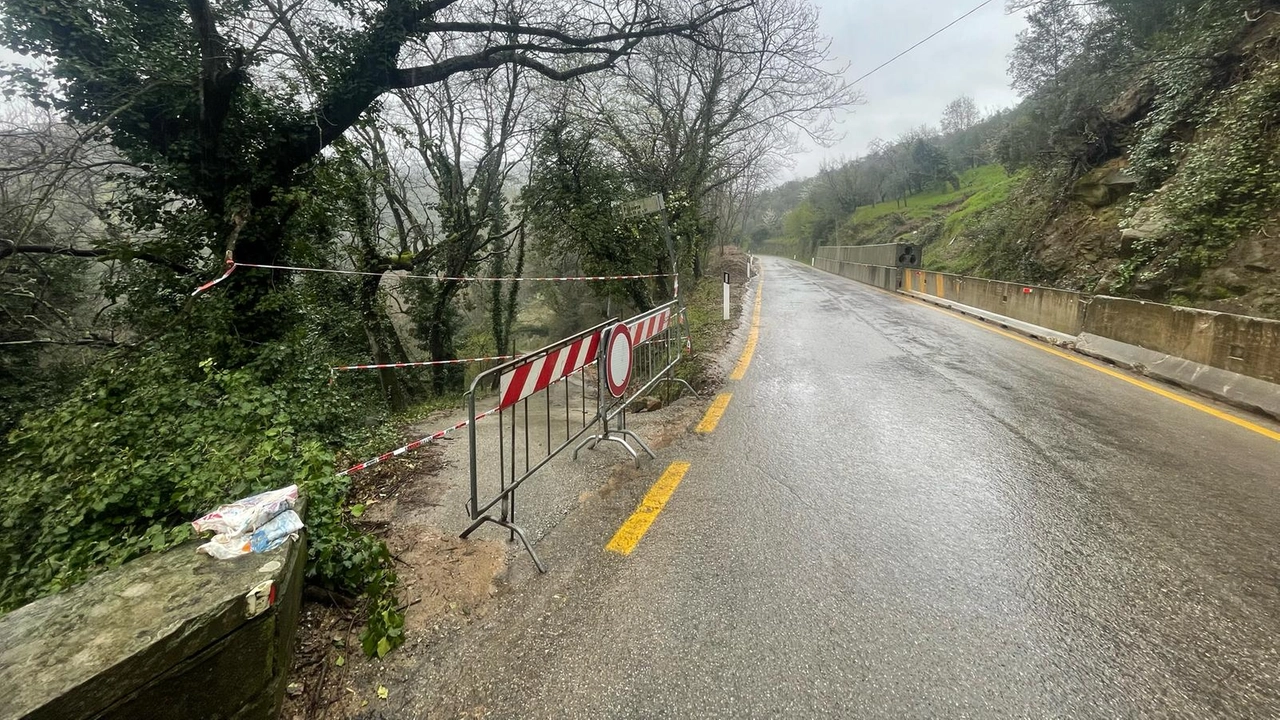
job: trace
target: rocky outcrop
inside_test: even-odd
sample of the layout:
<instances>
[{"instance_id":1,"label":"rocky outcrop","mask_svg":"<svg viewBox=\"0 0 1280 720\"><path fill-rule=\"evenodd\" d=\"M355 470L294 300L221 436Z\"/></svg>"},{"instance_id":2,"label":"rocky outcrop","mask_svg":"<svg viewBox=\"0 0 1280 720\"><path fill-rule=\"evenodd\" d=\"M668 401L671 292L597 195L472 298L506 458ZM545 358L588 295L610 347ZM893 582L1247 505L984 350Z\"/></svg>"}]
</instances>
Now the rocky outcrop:
<instances>
[{"instance_id":1,"label":"rocky outcrop","mask_svg":"<svg viewBox=\"0 0 1280 720\"><path fill-rule=\"evenodd\" d=\"M1121 231L1121 238L1126 241L1152 239L1157 239L1167 236L1171 226L1170 220L1156 208L1151 206L1144 206L1137 211L1133 217Z\"/></svg>"},{"instance_id":2,"label":"rocky outcrop","mask_svg":"<svg viewBox=\"0 0 1280 720\"><path fill-rule=\"evenodd\" d=\"M1126 167L1104 166L1085 175L1074 183L1072 189L1072 198L1095 208L1102 208L1113 204L1133 190L1138 183L1138 179Z\"/></svg>"}]
</instances>

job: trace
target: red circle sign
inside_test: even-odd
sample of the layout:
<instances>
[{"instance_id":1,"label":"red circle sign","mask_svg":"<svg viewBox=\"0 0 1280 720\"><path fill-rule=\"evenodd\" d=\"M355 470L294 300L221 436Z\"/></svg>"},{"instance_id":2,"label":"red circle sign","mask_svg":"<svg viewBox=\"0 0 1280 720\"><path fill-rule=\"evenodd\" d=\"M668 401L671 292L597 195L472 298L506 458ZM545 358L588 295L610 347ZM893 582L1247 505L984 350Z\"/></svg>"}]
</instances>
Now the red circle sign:
<instances>
[{"instance_id":1,"label":"red circle sign","mask_svg":"<svg viewBox=\"0 0 1280 720\"><path fill-rule=\"evenodd\" d=\"M630 381L632 372L632 340L629 329L624 323L619 323L611 329L606 347L605 364L605 374L610 393L615 397L621 398L625 393Z\"/></svg>"}]
</instances>

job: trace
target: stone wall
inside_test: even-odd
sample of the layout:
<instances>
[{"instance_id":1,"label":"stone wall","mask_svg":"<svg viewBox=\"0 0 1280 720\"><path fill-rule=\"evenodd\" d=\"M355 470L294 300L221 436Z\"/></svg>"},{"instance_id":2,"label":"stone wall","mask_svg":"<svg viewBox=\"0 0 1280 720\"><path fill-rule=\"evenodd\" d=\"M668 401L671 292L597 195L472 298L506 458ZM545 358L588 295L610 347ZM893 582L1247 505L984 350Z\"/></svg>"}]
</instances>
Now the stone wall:
<instances>
[{"instance_id":1,"label":"stone wall","mask_svg":"<svg viewBox=\"0 0 1280 720\"><path fill-rule=\"evenodd\" d=\"M217 560L195 552L198 542L137 559L59 595L46 597L0 617L0 720L21 718L190 719L273 719L278 715L291 660L305 565L305 538L268 553L247 555L231 560Z\"/></svg>"}]
</instances>

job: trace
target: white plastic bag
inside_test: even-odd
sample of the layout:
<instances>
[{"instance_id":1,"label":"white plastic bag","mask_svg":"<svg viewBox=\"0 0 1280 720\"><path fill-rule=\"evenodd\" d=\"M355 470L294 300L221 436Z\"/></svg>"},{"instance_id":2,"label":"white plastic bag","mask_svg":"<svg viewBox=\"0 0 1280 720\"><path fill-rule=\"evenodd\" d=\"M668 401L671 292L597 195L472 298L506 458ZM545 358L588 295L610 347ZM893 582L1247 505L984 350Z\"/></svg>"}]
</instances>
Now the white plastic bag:
<instances>
[{"instance_id":1,"label":"white plastic bag","mask_svg":"<svg viewBox=\"0 0 1280 720\"><path fill-rule=\"evenodd\" d=\"M298 495L297 485L292 485L281 489L265 492L222 506L191 523L197 533L212 531L220 535L237 536L251 533L285 510L290 510L295 506Z\"/></svg>"},{"instance_id":2,"label":"white plastic bag","mask_svg":"<svg viewBox=\"0 0 1280 720\"><path fill-rule=\"evenodd\" d=\"M210 541L197 548L197 552L202 552L214 558L224 560L233 558L251 552L250 535L235 535L217 534Z\"/></svg>"},{"instance_id":3,"label":"white plastic bag","mask_svg":"<svg viewBox=\"0 0 1280 720\"><path fill-rule=\"evenodd\" d=\"M304 525L300 517L292 510L286 510L269 521L250 535L250 545L252 552L261 553L277 548L288 538L303 529Z\"/></svg>"}]
</instances>

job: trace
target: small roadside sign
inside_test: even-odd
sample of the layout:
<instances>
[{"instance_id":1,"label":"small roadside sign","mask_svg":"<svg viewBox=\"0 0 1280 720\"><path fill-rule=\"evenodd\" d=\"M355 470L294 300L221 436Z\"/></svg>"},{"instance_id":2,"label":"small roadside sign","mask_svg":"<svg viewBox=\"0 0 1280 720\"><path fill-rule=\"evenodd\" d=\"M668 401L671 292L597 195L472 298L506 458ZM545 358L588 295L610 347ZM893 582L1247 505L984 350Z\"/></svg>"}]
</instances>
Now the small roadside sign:
<instances>
[{"instance_id":1,"label":"small roadside sign","mask_svg":"<svg viewBox=\"0 0 1280 720\"><path fill-rule=\"evenodd\" d=\"M629 384L632 373L632 340L630 331L626 324L620 322L610 330L607 342L604 366L607 384L612 396L618 398L623 397Z\"/></svg>"},{"instance_id":2,"label":"small roadside sign","mask_svg":"<svg viewBox=\"0 0 1280 720\"><path fill-rule=\"evenodd\" d=\"M659 212L665 207L664 201L661 194L655 194L650 196L631 201L626 202L622 204L622 214L627 218Z\"/></svg>"},{"instance_id":3,"label":"small roadside sign","mask_svg":"<svg viewBox=\"0 0 1280 720\"><path fill-rule=\"evenodd\" d=\"M728 272L723 273L723 320L727 322L730 318L730 276Z\"/></svg>"}]
</instances>

